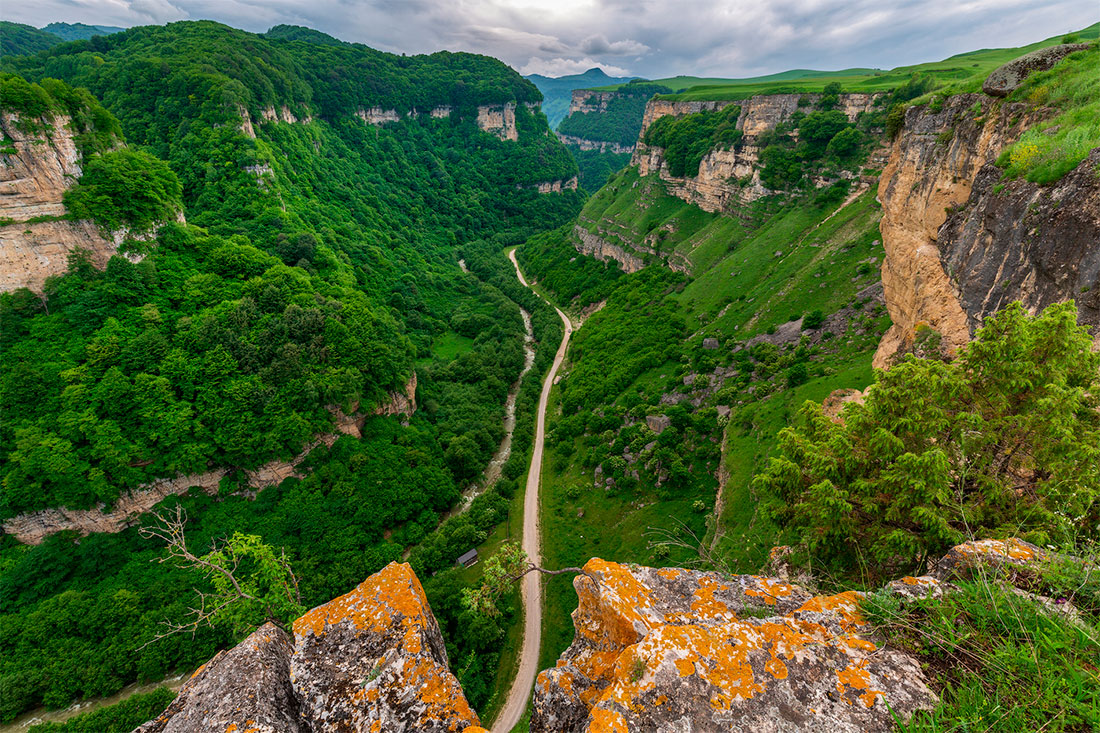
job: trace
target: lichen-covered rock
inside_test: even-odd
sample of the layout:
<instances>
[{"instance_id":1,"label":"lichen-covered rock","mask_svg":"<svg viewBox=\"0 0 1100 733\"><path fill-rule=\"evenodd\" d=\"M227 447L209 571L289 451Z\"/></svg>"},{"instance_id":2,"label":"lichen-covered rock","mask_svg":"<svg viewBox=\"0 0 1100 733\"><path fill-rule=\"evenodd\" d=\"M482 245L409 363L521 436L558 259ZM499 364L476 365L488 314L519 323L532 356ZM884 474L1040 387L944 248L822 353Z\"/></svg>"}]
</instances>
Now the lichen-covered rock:
<instances>
[{"instance_id":1,"label":"lichen-covered rock","mask_svg":"<svg viewBox=\"0 0 1100 733\"><path fill-rule=\"evenodd\" d=\"M1004 97L1017 88L1032 73L1049 69L1071 53L1089 48L1087 44L1064 44L1040 49L1017 58L994 70L983 84L982 91L992 96Z\"/></svg>"},{"instance_id":2,"label":"lichen-covered rock","mask_svg":"<svg viewBox=\"0 0 1100 733\"><path fill-rule=\"evenodd\" d=\"M894 721L886 705L903 717L936 702L916 665L908 656L882 649L859 635L863 624L855 591L817 598L799 586L759 576L730 576L677 569L634 568L593 558L574 582L580 601L573 618L577 636L554 668L543 672L536 683L532 731L616 731L639 730L692 731L731 730L773 731L812 729L844 731L891 730Z\"/></svg>"},{"instance_id":3,"label":"lichen-covered rock","mask_svg":"<svg viewBox=\"0 0 1100 733\"><path fill-rule=\"evenodd\" d=\"M1030 543L1014 538L1007 539L989 539L965 542L954 547L938 561L932 564L928 576L943 581L955 578L968 580L978 568L990 569L1003 567L1014 568L1033 568L1048 557L1046 551Z\"/></svg>"},{"instance_id":4,"label":"lichen-covered rock","mask_svg":"<svg viewBox=\"0 0 1100 733\"><path fill-rule=\"evenodd\" d=\"M461 731L480 724L455 678L449 671L445 645L420 583L408 565L392 563L347 594L310 611L294 622L295 648L291 663L293 686L303 714L315 730L400 733L404 731Z\"/></svg>"},{"instance_id":5,"label":"lichen-covered rock","mask_svg":"<svg viewBox=\"0 0 1100 733\"><path fill-rule=\"evenodd\" d=\"M234 731L256 733L305 733L311 729L300 722L297 701L291 688L289 662L291 651L291 640L285 632L270 623L261 627L234 648L220 652L196 672L182 688L176 698L160 716L136 729L134 733L192 733L196 731Z\"/></svg>"}]
</instances>

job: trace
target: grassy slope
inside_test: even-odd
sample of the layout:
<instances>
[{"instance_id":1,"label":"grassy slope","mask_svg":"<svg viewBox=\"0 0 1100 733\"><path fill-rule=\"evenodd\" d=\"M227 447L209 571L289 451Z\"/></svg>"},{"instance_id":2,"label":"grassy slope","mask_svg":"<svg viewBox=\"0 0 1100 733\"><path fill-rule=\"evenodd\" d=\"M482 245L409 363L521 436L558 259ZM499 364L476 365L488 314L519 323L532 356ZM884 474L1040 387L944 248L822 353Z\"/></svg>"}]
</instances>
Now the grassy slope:
<instances>
[{"instance_id":1,"label":"grassy slope","mask_svg":"<svg viewBox=\"0 0 1100 733\"><path fill-rule=\"evenodd\" d=\"M929 74L948 84L957 85L964 83L978 87L988 74L999 66L1023 54L1060 43L1063 36L1059 35L1029 45L1015 48L985 49L961 54L939 61L900 67L891 70L853 69L832 71L793 70L770 75L741 79L726 79L687 77L677 77L655 80L655 82L686 91L672 95L662 95L663 99L684 100L734 100L747 98L757 94L772 93L779 87L789 91L809 92L820 91L827 83L838 82L849 92L887 90L907 81L913 73ZM1078 31L1083 41L1100 37L1100 22ZM615 89L618 85L605 88Z\"/></svg>"},{"instance_id":2,"label":"grassy slope","mask_svg":"<svg viewBox=\"0 0 1100 733\"><path fill-rule=\"evenodd\" d=\"M671 225L672 231L662 246L689 257L697 274L677 296L691 333L683 350L687 358L699 353L703 337L714 337L728 345L766 331L796 315L819 309L829 314L851 303L858 291L875 282L882 256L877 226L880 208L869 190L829 219L832 211L807 204L783 207L776 202L759 202L736 217L708 214L667 194L657 178L639 179L635 169L627 169L590 200L581 217L585 225L612 231L622 240L638 241L646 232ZM626 498L592 489L592 470L582 471L577 460L550 449L544 470L543 529L544 561L550 567L581 564L593 555L618 561L662 565L682 564L693 559L688 551L676 551L661 560L650 546L649 528L671 528L682 522L701 538L707 531L705 519L714 506L716 482L712 475L695 477L689 491L661 502L649 486ZM810 380L794 389L780 389L755 405L744 429L735 421L726 432L726 463L730 476L721 526L726 539L720 546L733 568L755 572L776 536L774 528L758 518L750 478L774 444L776 433L805 399L822 400L833 388L866 386L871 380L870 358L888 319L884 314L869 312L859 320L866 330L854 329L829 342L811 362ZM577 601L568 578L556 577L548 581L541 666L551 666L574 634L569 616ZM665 391L676 379L681 363L668 362L641 375L632 386L644 392ZM727 365L732 351L726 347L719 352ZM754 399L743 392L738 397L748 405ZM561 394L556 387L550 404L555 405ZM705 510L700 512L695 503L702 500ZM579 438L574 449L584 450Z\"/></svg>"}]
</instances>

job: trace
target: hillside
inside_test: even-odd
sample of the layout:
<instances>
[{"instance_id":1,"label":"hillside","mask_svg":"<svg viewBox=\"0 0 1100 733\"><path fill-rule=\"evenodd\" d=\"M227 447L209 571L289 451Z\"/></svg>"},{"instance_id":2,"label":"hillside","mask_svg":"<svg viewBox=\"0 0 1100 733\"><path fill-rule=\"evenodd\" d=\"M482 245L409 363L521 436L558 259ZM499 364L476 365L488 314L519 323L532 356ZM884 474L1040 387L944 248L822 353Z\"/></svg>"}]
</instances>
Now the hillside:
<instances>
[{"instance_id":1,"label":"hillside","mask_svg":"<svg viewBox=\"0 0 1100 733\"><path fill-rule=\"evenodd\" d=\"M741 101L757 95L822 93L828 85L852 93L874 93L889 92L908 86L922 92L947 85L954 91L976 91L993 69L1023 54L1060 43L1062 36L1057 36L1020 48L990 49L961 54L942 61L900 67L890 70L857 68L836 71L792 70L756 77L729 79L680 76L654 80L647 96L659 94L662 101L672 103ZM601 186L608 176L624 166L642 124L644 105L633 101L629 83L577 88L568 114L556 128L578 161L582 186L591 191ZM1100 37L1100 24L1094 24L1074 34L1084 40ZM601 103L590 107L582 103L590 97L602 99Z\"/></svg>"},{"instance_id":2,"label":"hillside","mask_svg":"<svg viewBox=\"0 0 1100 733\"><path fill-rule=\"evenodd\" d=\"M1100 582L1100 121L1100 25L1018 49L988 49L898 70L793 71L752 79L638 81L570 92L570 114L553 133L537 86L497 59L468 53L391 54L290 24L257 34L204 20L133 28L0 59L0 662L0 725L70 708L38 732L228 730L623 731L642 730L1040 730L1071 733L1100 727Z\"/></svg>"},{"instance_id":3,"label":"hillside","mask_svg":"<svg viewBox=\"0 0 1100 733\"><path fill-rule=\"evenodd\" d=\"M82 23L71 23L55 22L42 27L43 31L57 36L65 41L84 40L97 36L113 34L126 30L122 27L102 25L90 25Z\"/></svg>"},{"instance_id":4,"label":"hillside","mask_svg":"<svg viewBox=\"0 0 1100 733\"><path fill-rule=\"evenodd\" d=\"M831 87L820 93L735 94L723 89L652 98L630 164L589 200L573 226L534 238L518 250L520 261L557 300L577 312L601 304L578 334L556 396L562 414L551 426L549 473L544 479L545 562L552 567L577 566L593 555L624 563L675 564L694 561L733 572L750 572L765 563L767 548L789 539L789 525L771 509L768 483L753 479L774 461L777 432L798 423L804 400L824 401L833 415L845 402L860 401L884 350L916 351L956 348L1010 300L1022 300L1031 311L1077 298L1077 322L1094 326L1095 252L1096 223L1095 178L1087 173L1100 138L1084 116L1100 93L1085 75L1097 52L1093 46L1038 74L1004 100L979 94L925 95L924 85L904 84L886 93L866 94ZM542 664L550 665L572 636L565 619L576 600L564 580L549 579ZM1018 138L1040 142L1043 127L1062 133L1054 119L1072 119L1081 143L1072 148L1051 142L1031 162L1033 172L1002 179ZM964 316L957 342L943 320L951 302ZM977 72L947 89L980 87L986 76ZM941 259L951 279L931 280ZM1012 58L1012 52L982 52L974 58Z\"/></svg>"},{"instance_id":5,"label":"hillside","mask_svg":"<svg viewBox=\"0 0 1100 733\"><path fill-rule=\"evenodd\" d=\"M9 56L33 54L62 42L61 38L55 34L26 25L0 20L0 56Z\"/></svg>"},{"instance_id":6,"label":"hillside","mask_svg":"<svg viewBox=\"0 0 1100 733\"><path fill-rule=\"evenodd\" d=\"M516 385L519 418L512 453L521 472L530 440L531 402L560 327L552 310L520 288L507 293L491 282L499 247L569 220L582 200L577 192L539 193L574 178L576 166L538 113L539 92L516 73L489 57L445 53L404 58L359 46L270 39L207 21L144 27L54 47L35 57L4 57L4 118L46 140L75 140L50 201L50 227L88 220L91 234L119 232L124 255L70 259L67 272L33 270L0 295L3 347L3 534L5 638L0 671L4 720L30 707L113 693L129 682L193 669L234 636L232 628L209 629L136 653L165 617L179 617L188 603L189 575L147 562L160 550L138 533L152 504L182 502L200 542L240 531L284 547L304 574L301 597L320 603L415 547L414 565L424 574L444 569L500 522L515 484L513 468L468 510L437 529L466 486L476 481L505 438L504 405L525 364L525 311L537 342L534 394ZM44 235L27 241L21 217L2 209L4 272L19 251L42 255L58 242ZM473 637L448 636L457 653L479 659L462 677L481 680L500 654L492 631ZM91 119L130 145L95 147L56 98L83 100ZM163 190L180 202L187 222L158 223ZM48 164L51 149L28 144L23 161ZM460 610L455 600L439 619L455 628ZM42 613L56 619L48 638L40 636ZM5 141L3 173L17 175L8 146ZM458 249L483 279L462 272ZM439 573L438 588L452 587L454 573ZM149 208L126 209L148 193ZM472 690L479 705L489 692Z\"/></svg>"},{"instance_id":7,"label":"hillside","mask_svg":"<svg viewBox=\"0 0 1100 733\"><path fill-rule=\"evenodd\" d=\"M631 81L634 77L627 78L611 77L597 66L580 74L568 75L560 77L549 77L538 74L532 74L525 77L539 89L543 96L542 110L547 116L551 129L556 129L561 120L567 116L572 93L574 89L611 85Z\"/></svg>"}]
</instances>

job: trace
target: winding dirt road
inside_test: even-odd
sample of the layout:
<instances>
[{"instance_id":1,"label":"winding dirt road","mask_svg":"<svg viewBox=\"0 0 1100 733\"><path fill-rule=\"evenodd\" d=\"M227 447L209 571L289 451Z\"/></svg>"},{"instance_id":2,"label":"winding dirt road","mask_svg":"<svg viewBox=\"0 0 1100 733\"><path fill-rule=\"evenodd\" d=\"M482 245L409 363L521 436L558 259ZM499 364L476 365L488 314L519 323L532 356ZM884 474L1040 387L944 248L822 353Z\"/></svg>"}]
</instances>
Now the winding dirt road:
<instances>
[{"instance_id":1,"label":"winding dirt road","mask_svg":"<svg viewBox=\"0 0 1100 733\"><path fill-rule=\"evenodd\" d=\"M541 598L541 579L539 573L530 573L523 577L521 592L524 611L524 634L517 674L505 702L492 727L492 733L510 733L525 714L537 673L541 636L542 611ZM535 436L524 500L523 532L522 547L531 562L541 564L538 514L539 506L539 490L545 433L545 418L550 391L566 353L573 326L567 315L555 307L564 324L564 334L552 365L544 380L538 406ZM519 280L526 287L531 287L524 277L512 250L509 254Z\"/></svg>"}]
</instances>

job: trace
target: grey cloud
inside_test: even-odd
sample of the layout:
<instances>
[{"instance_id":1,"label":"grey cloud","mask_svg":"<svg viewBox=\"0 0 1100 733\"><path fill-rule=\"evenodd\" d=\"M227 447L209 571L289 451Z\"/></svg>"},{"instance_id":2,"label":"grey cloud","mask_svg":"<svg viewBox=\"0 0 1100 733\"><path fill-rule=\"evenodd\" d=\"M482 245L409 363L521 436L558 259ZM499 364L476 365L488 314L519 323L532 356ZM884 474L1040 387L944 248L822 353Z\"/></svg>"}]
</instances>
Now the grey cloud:
<instances>
[{"instance_id":1,"label":"grey cloud","mask_svg":"<svg viewBox=\"0 0 1100 733\"><path fill-rule=\"evenodd\" d=\"M388 51L418 53L442 49L490 54L522 70L584 70L596 64L615 73L659 77L679 74L738 77L798 68L836 69L856 66L884 68L939 59L978 48L1021 45L1087 25L1095 21L1097 0L38 0L34 2L4 2L4 19L41 26L54 21L131 25L187 18L208 18L258 32L278 23L305 24L345 40L361 42Z\"/></svg>"}]
</instances>

